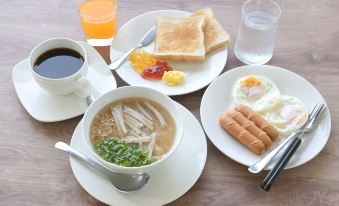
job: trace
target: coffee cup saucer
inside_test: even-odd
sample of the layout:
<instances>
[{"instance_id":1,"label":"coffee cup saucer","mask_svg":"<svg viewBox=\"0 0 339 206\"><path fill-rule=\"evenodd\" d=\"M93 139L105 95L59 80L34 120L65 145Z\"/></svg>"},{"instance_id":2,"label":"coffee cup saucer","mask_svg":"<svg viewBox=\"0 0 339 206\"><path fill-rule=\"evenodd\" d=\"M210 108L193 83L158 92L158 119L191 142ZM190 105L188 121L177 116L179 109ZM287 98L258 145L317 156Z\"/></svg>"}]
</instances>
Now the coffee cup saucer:
<instances>
[{"instance_id":1,"label":"coffee cup saucer","mask_svg":"<svg viewBox=\"0 0 339 206\"><path fill-rule=\"evenodd\" d=\"M86 98L80 96L75 94L63 95L52 95L43 90L36 82L33 78L29 65L28 59L25 59L14 66L12 73L12 77L15 90L20 101L27 112L35 119L42 122L54 122L69 119L83 114L87 108ZM85 49L88 56L88 68L87 79L96 94L99 95L103 94L117 87L116 81L112 73L107 66L106 62L102 58L96 50L85 42L79 42Z\"/></svg>"}]
</instances>

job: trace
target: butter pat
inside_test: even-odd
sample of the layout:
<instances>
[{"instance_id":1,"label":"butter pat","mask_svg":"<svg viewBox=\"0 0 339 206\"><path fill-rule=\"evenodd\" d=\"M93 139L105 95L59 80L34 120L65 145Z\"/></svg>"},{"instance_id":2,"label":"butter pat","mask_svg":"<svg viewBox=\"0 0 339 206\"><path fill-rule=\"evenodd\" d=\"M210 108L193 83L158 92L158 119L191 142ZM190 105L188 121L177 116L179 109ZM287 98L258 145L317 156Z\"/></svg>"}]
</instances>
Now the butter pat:
<instances>
[{"instance_id":1,"label":"butter pat","mask_svg":"<svg viewBox=\"0 0 339 206\"><path fill-rule=\"evenodd\" d=\"M179 85L183 83L185 79L185 74L183 72L179 71L167 71L169 72L165 72L162 78L163 82L169 86L175 86Z\"/></svg>"}]
</instances>

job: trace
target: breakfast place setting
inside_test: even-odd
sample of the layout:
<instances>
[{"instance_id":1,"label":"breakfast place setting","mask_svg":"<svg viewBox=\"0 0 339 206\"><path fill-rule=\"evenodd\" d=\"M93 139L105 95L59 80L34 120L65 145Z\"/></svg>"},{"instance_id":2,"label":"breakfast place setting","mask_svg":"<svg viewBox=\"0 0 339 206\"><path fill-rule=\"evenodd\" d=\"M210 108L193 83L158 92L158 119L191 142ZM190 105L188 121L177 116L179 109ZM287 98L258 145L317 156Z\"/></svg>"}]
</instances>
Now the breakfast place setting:
<instances>
[{"instance_id":1,"label":"breakfast place setting","mask_svg":"<svg viewBox=\"0 0 339 206\"><path fill-rule=\"evenodd\" d=\"M125 206L160 205L336 205L339 188L339 176L334 172L339 168L336 145L339 128L334 122L339 118L335 103L338 96L338 65L339 53L334 42L337 20L329 25L323 23L324 17L332 15L323 11L339 6L316 1L286 1L260 0L232 1L162 1L154 2L146 1L130 2L115 0L91 0L65 1L25 3L20 7L13 2L6 2L1 34L5 37L1 59L3 63L0 70L3 74L2 85L2 116L1 147L0 205L121 205ZM22 13L21 17L16 17L17 27L10 27L14 13ZM28 34L25 38L14 38L19 32ZM306 12L301 9L303 5L310 9Z\"/></svg>"}]
</instances>

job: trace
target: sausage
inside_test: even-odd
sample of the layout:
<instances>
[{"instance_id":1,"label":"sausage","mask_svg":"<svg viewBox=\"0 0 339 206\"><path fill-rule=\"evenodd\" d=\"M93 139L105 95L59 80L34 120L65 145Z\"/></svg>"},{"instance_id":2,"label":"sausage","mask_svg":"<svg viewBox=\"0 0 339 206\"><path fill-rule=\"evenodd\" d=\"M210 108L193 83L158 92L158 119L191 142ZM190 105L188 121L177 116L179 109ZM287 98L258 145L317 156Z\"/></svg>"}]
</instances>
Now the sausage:
<instances>
[{"instance_id":1,"label":"sausage","mask_svg":"<svg viewBox=\"0 0 339 206\"><path fill-rule=\"evenodd\" d=\"M254 153L258 155L259 155L265 152L265 146L262 141L261 141L246 130L239 124L234 120L227 114L223 114L219 119L219 123L223 129L224 129L229 133L236 139L249 149Z\"/></svg>"},{"instance_id":2,"label":"sausage","mask_svg":"<svg viewBox=\"0 0 339 206\"><path fill-rule=\"evenodd\" d=\"M266 132L265 132L256 126L255 123L249 120L241 113L233 110L234 111L229 112L229 116L231 117L238 123L253 135L263 142L266 150L272 145L272 141Z\"/></svg>"},{"instance_id":3,"label":"sausage","mask_svg":"<svg viewBox=\"0 0 339 206\"><path fill-rule=\"evenodd\" d=\"M272 140L273 141L277 140L279 137L279 133L277 129L271 124L263 118L253 110L252 109L248 107L243 105L240 105L236 107L235 110L241 113L247 118L255 123L257 126L258 127L267 133Z\"/></svg>"}]
</instances>

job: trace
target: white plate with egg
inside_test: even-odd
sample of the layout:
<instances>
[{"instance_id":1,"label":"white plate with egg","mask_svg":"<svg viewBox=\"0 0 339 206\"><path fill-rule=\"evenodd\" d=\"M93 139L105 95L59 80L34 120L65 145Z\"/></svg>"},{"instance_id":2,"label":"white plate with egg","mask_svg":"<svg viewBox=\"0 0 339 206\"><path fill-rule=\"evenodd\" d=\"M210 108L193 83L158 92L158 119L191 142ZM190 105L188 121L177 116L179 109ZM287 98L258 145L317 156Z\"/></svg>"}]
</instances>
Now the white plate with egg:
<instances>
[{"instance_id":1,"label":"white plate with egg","mask_svg":"<svg viewBox=\"0 0 339 206\"><path fill-rule=\"evenodd\" d=\"M183 84L175 86L168 86L162 81L154 81L143 79L132 67L130 62L126 61L120 68L116 70L117 74L128 84L134 86L141 86L151 88L159 91L167 95L172 96L186 94L196 91L210 84L223 70L227 60L227 47L224 47L209 53L203 61L193 61L189 62L181 61L167 61L174 70L185 72L185 80ZM112 62L121 56L121 55L137 45L139 41L144 35L149 30L156 25L157 17L164 16L179 17L177 18L189 16L191 13L185 11L173 10L159 10L145 13L134 18L129 21L120 28L112 43L110 55ZM144 48L146 52L153 53L154 46L154 42L145 48Z\"/></svg>"},{"instance_id":2,"label":"white plate with egg","mask_svg":"<svg viewBox=\"0 0 339 206\"><path fill-rule=\"evenodd\" d=\"M288 70L273 66L265 65L249 65L232 69L226 72L213 81L204 93L201 104L200 111L202 124L209 138L218 149L227 156L236 161L248 167L262 158L279 144L279 140L273 143L269 150L260 155L256 155L249 150L226 132L219 124L219 117L224 113L233 109L235 105L241 103L262 112L266 119L279 125L282 117L290 118L290 116L283 115L290 112L288 111L281 112L284 105L292 105L288 108L304 108L309 113L315 104L321 102L326 102L318 90L302 77ZM323 148L328 140L331 128L331 122L330 113L327 108L319 120L318 126L311 133L305 134L305 140L285 168L292 168L303 164L314 158ZM249 75L262 76L269 81L263 80L264 89L261 91L250 91L254 98L264 101L253 101L240 98L239 91L236 86L240 79ZM282 140L284 135L293 132L299 125L287 124L287 126L278 129ZM270 170L276 161L275 159L265 168ZM299 114L300 118L304 118L303 114ZM267 96L271 97L266 101ZM255 96L259 94L260 98Z\"/></svg>"}]
</instances>

